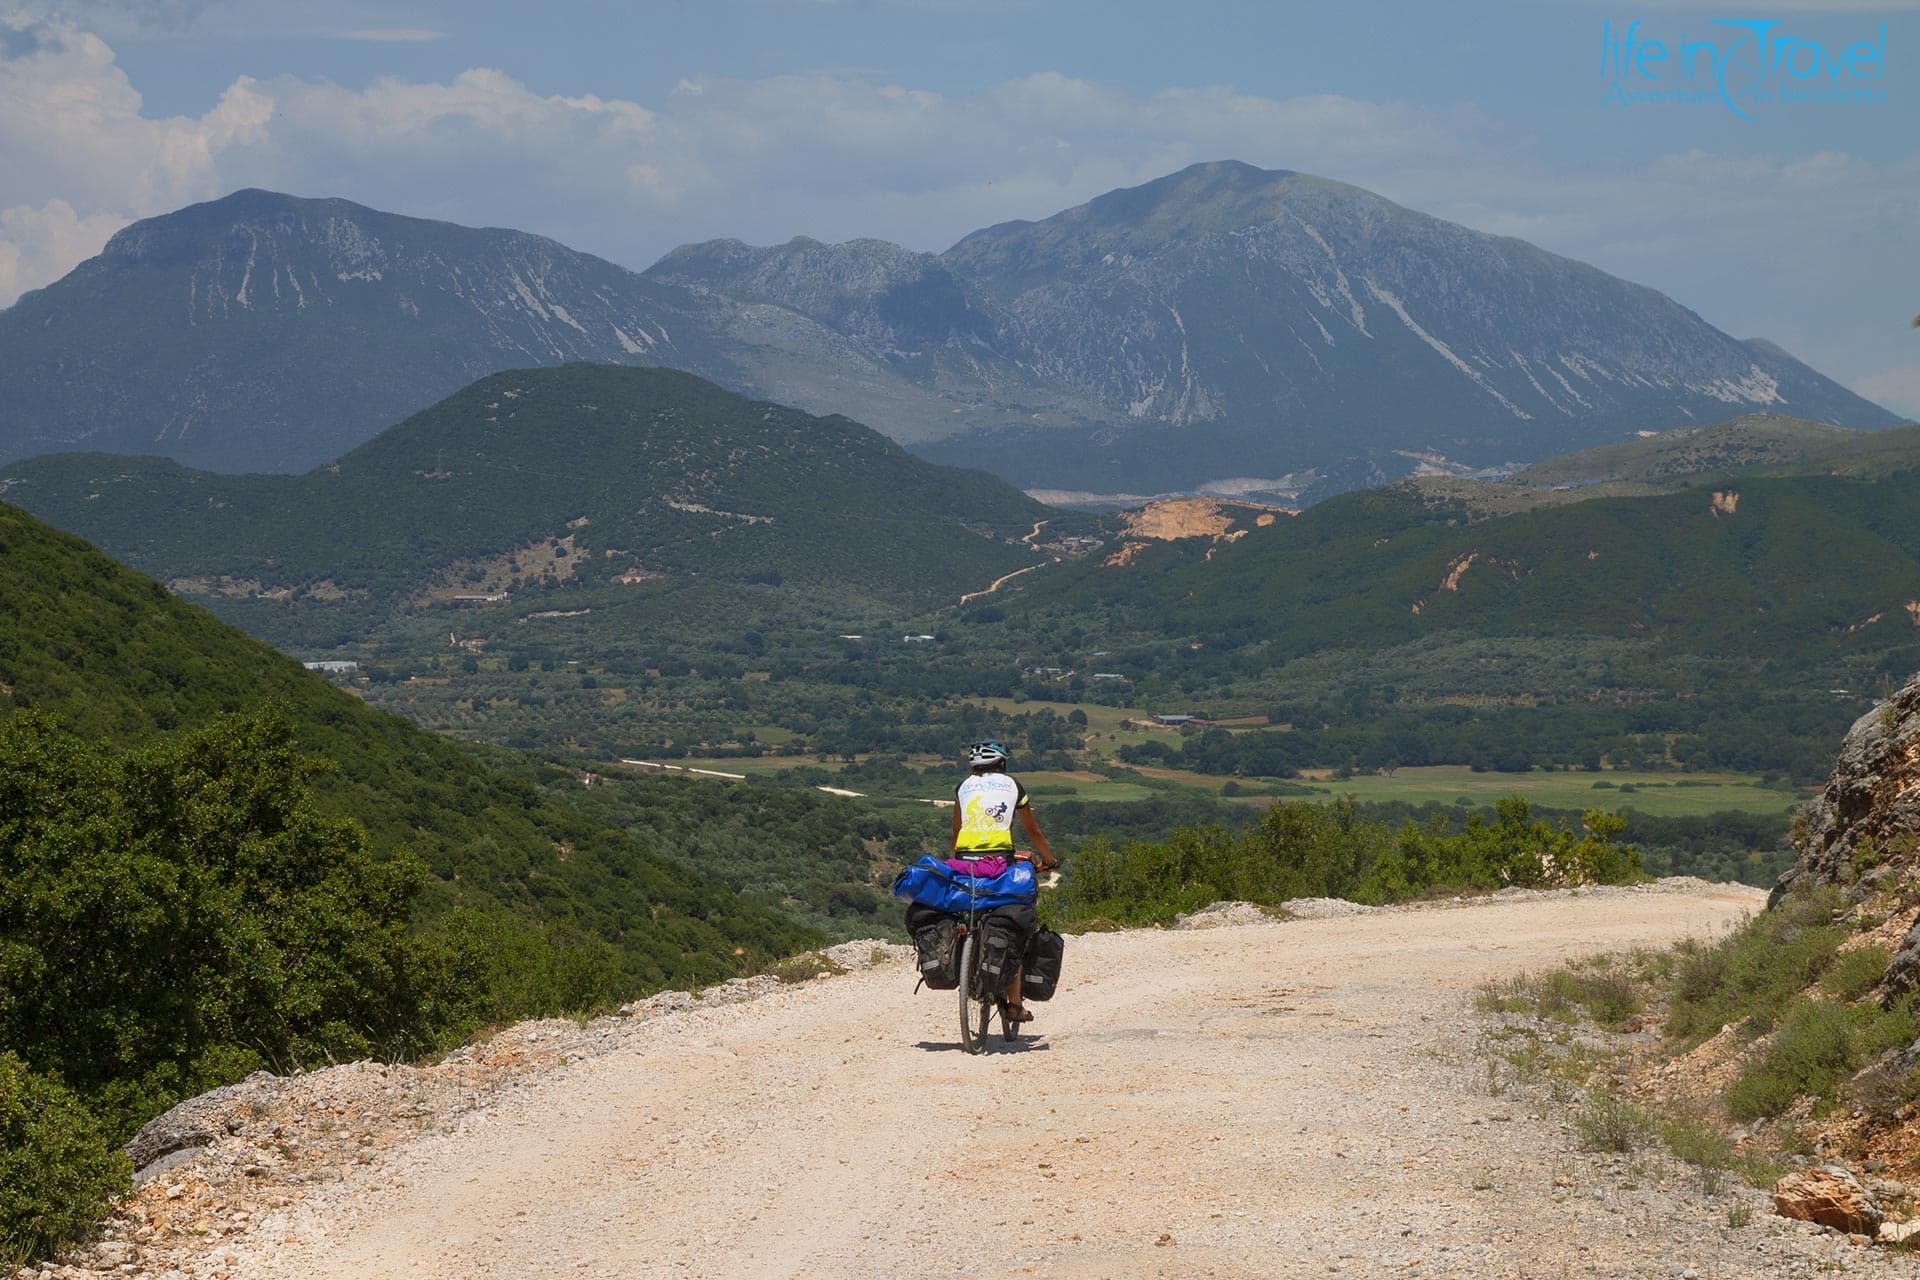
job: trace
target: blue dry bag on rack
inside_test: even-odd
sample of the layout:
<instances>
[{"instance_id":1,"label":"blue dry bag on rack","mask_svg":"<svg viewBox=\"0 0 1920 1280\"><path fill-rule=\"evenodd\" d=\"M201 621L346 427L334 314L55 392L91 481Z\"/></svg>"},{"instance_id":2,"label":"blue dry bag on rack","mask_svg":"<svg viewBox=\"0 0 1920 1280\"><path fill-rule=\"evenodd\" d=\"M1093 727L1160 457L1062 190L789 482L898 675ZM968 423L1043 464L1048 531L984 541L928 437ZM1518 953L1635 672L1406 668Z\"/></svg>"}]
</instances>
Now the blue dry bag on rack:
<instances>
[{"instance_id":1,"label":"blue dry bag on rack","mask_svg":"<svg viewBox=\"0 0 1920 1280\"><path fill-rule=\"evenodd\" d=\"M894 898L954 914L964 914L972 907L977 910L1037 902L1037 889L1032 863L1018 860L996 877L977 877L953 871L931 855L919 859L904 870L892 884Z\"/></svg>"}]
</instances>

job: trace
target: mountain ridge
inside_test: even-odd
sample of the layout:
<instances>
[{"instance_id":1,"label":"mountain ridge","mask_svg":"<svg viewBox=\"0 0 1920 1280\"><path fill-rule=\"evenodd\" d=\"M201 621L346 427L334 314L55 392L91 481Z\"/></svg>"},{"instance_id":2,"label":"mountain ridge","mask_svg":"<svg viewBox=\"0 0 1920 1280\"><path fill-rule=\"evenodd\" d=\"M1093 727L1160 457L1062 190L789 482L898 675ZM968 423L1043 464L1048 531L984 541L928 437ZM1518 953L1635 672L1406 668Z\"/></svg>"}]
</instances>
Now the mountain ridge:
<instances>
[{"instance_id":1,"label":"mountain ridge","mask_svg":"<svg viewBox=\"0 0 1920 1280\"><path fill-rule=\"evenodd\" d=\"M526 232L470 228L251 189L125 228L100 255L0 315L0 459L77 447L164 454L218 470L298 470L336 456L384 425L499 367L578 360L678 366L748 394L866 421L936 459L985 466L1028 487L1161 492L1228 477L1322 475L1320 489L1408 473L1398 453L1432 453L1468 468L1527 461L1747 406L1878 428L1897 419L1762 341L1739 342L1664 295L1515 239L1482 234L1315 175L1214 161L1044 217L984 227L934 255L871 239L829 244L803 237L765 248L718 240L679 247L638 274Z\"/></svg>"},{"instance_id":2,"label":"mountain ridge","mask_svg":"<svg viewBox=\"0 0 1920 1280\"><path fill-rule=\"evenodd\" d=\"M1217 161L1112 193L1037 221L1010 221L968 235L942 254L918 257L922 272L944 271L961 289L955 314L967 316L964 337L910 353L867 347L957 399L970 394L962 363L1018 374L1046 389L1032 420L917 445L935 459L1019 458L1000 472L1067 489L1167 491L1233 476L1280 476L1371 458L1361 475L1411 472L1395 453L1434 453L1473 467L1499 464L1692 418L1718 420L1730 406L1783 404L1808 417L1855 418L1860 426L1889 427L1897 420L1767 343L1734 340L1663 294L1514 238L1476 233L1349 185L1302 173ZM703 259L695 245L648 269L655 278L804 307L807 258L788 246L748 251L763 268L750 286L716 262L704 278L686 268ZM850 321L812 312L856 341L879 328L870 310ZM785 299L768 287L780 277L794 281Z\"/></svg>"}]
</instances>

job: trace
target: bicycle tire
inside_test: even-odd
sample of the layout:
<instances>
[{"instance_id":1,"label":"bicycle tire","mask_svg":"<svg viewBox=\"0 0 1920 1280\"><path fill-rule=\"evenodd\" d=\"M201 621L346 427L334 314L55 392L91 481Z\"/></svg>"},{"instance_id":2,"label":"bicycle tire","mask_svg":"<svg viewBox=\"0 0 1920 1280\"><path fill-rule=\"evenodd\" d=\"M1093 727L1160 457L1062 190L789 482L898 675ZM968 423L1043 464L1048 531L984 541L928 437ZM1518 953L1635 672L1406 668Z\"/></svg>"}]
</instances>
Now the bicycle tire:
<instances>
[{"instance_id":1,"label":"bicycle tire","mask_svg":"<svg viewBox=\"0 0 1920 1280\"><path fill-rule=\"evenodd\" d=\"M977 969L980 956L976 932L970 929L963 938L959 966L960 979L958 987L961 1046L965 1052L971 1054L979 1052L980 1046L973 1034L971 1005L977 983ZM980 1039L984 1040L984 1020Z\"/></svg>"}]
</instances>

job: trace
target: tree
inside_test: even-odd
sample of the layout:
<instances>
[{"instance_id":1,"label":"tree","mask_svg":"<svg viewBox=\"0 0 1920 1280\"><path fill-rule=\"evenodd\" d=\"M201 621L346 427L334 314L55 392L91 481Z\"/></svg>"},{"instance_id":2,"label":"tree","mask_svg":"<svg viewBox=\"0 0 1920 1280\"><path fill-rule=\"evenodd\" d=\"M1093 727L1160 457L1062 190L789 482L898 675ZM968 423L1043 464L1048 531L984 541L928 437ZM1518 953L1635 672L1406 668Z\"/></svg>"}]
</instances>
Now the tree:
<instances>
[{"instance_id":1,"label":"tree","mask_svg":"<svg viewBox=\"0 0 1920 1280\"><path fill-rule=\"evenodd\" d=\"M59 1076L119 1129L177 1099L266 1065L284 1071L335 1056L414 1052L425 1046L411 977L410 907L425 872L410 856L376 864L357 823L320 815L307 782L326 767L300 755L284 715L236 715L123 754L66 736L45 718L27 714L0 725L0 983L0 1042L16 1048L30 1069Z\"/></svg>"}]
</instances>

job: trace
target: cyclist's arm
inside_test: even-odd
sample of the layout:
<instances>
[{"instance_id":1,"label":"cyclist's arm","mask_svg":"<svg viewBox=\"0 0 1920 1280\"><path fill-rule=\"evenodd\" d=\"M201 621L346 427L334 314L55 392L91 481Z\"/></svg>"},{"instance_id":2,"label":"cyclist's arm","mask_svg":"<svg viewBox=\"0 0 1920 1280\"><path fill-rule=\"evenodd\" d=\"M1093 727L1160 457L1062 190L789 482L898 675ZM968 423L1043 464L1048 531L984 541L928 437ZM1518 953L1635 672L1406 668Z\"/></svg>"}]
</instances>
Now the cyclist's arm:
<instances>
[{"instance_id":1,"label":"cyclist's arm","mask_svg":"<svg viewBox=\"0 0 1920 1280\"><path fill-rule=\"evenodd\" d=\"M958 838L961 830L962 822L960 809L957 799L951 810L951 835L950 846L953 853L957 855L958 851Z\"/></svg>"},{"instance_id":2,"label":"cyclist's arm","mask_svg":"<svg viewBox=\"0 0 1920 1280\"><path fill-rule=\"evenodd\" d=\"M1041 831L1030 807L1023 805L1017 810L1025 830L1039 858L1039 864L1042 870L1050 870L1058 867L1059 863L1050 850L1048 843Z\"/></svg>"}]
</instances>

